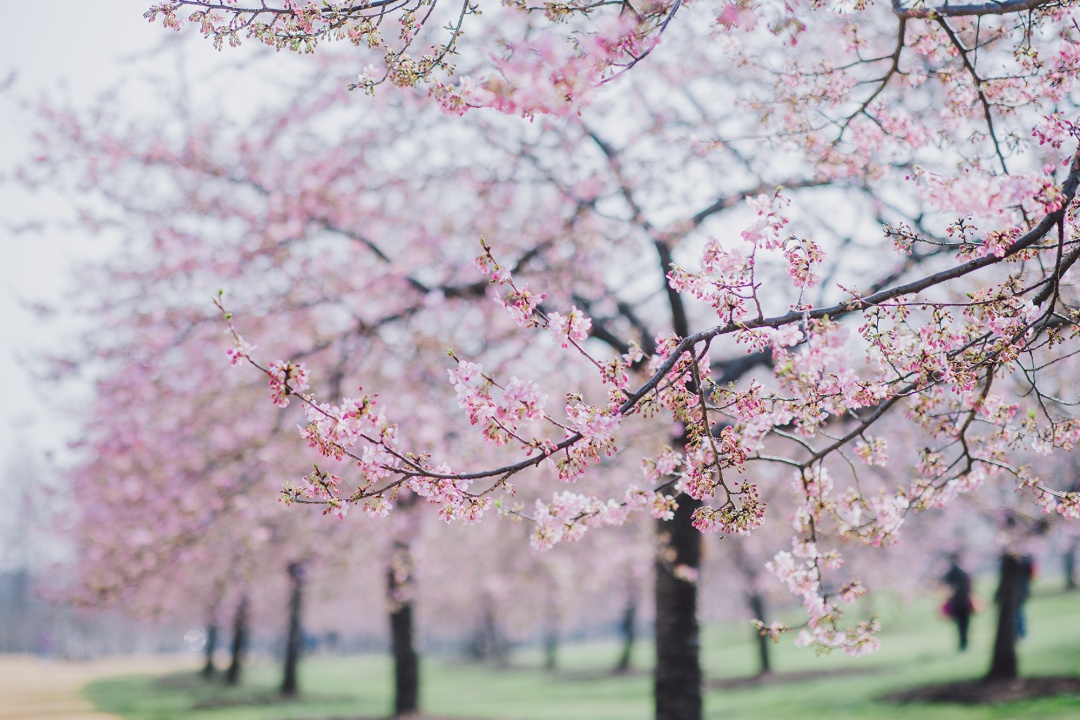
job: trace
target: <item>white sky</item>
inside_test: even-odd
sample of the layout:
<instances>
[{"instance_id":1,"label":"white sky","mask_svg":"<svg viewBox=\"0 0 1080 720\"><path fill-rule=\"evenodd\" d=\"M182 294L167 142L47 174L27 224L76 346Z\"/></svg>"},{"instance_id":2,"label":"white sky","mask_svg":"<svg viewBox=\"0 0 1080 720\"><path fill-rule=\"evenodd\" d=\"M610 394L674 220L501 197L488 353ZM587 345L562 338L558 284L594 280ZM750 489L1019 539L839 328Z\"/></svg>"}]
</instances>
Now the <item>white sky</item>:
<instances>
[{"instance_id":1,"label":"white sky","mask_svg":"<svg viewBox=\"0 0 1080 720\"><path fill-rule=\"evenodd\" d=\"M67 281L81 259L102 255L103 249L74 234L55 232L14 233L12 228L31 219L45 220L65 217L64 198L44 193L31 193L12 178L13 169L27 157L34 119L23 107L25 101L42 97L81 105L131 75L155 69L150 64L168 62L169 57L147 55L171 34L141 18L150 0L91 2L87 0L60 0L56 2L6 2L5 21L9 31L0 50L0 190L0 374L5 392L0 407L0 490L13 502L0 503L0 543L24 524L15 518L21 504L13 501L26 491L36 494L32 484L40 479L13 471L47 472L46 452L62 450L74 426L64 423L59 410L40 400L44 390L27 372L37 355L61 341L56 332L47 333L23 307L25 301L55 303L63 297ZM13 560L11 547L0 547L0 567Z\"/></svg>"},{"instance_id":2,"label":"white sky","mask_svg":"<svg viewBox=\"0 0 1080 720\"><path fill-rule=\"evenodd\" d=\"M69 99L78 104L89 100L120 78L132 59L162 41L166 31L148 24L141 16L142 0L108 3L64 0L50 3L29 2L13 3L4 8L6 24L17 31L9 33L0 52L0 83L7 86L0 95L0 193L0 283L0 374L4 379L4 400L0 405L0 475L10 464L17 448L42 452L50 434L44 431L57 421L35 398L40 396L24 366L32 364L34 355L55 341L42 335L31 315L21 308L24 301L58 301L74 261L94 249L72 237L56 233L13 234L12 227L33 217L48 218L63 213L62 198L29 193L10 178L14 167L27 156L32 129L32 118L21 106L23 101L45 95L55 100Z\"/></svg>"},{"instance_id":3,"label":"white sky","mask_svg":"<svg viewBox=\"0 0 1080 720\"><path fill-rule=\"evenodd\" d=\"M188 77L192 104L214 102L215 110L233 118L244 118L260 103L260 94L289 80L293 61L298 69L306 66L288 53L277 54L250 42L240 49L217 51L191 27L179 35L146 21L141 15L153 0L59 0L55 2L9 2L4 5L7 27L16 28L0 47L0 199L0 373L6 391L0 404L0 484L16 448L56 449L54 429L60 418L35 399L41 392L24 369L43 348L54 347L59 340L54 332L50 338L21 307L24 301L56 303L63 297L67 278L88 258L100 258L107 249L91 237L59 232L14 234L11 227L30 220L62 219L67 215L63 196L31 193L10 178L13 169L27 157L35 118L23 108L26 102L44 96L56 103L85 106L106 91L122 89L120 102L134 114L153 112L162 99L173 95L180 87L178 70L182 65ZM228 83L227 67L242 68L244 83ZM270 61L261 73L250 60L261 56ZM228 85L228 92L220 92L222 82Z\"/></svg>"},{"instance_id":4,"label":"white sky","mask_svg":"<svg viewBox=\"0 0 1080 720\"><path fill-rule=\"evenodd\" d=\"M0 492L12 500L0 504L0 568L13 560L6 539L21 535L18 499L28 492L41 498L34 485L40 478L65 459L64 449L78 428L55 402L43 400L49 389L33 378L34 358L58 348L66 336L54 326L44 327L23 307L26 302L60 305L81 263L100 261L109 249L101 239L53 228L17 234L13 229L30 221L62 221L72 213L58 193L32 192L12 177L14 169L29 158L35 118L24 106L43 97L59 105L86 106L107 91L121 90L115 99L134 114L150 114L180 88L179 67L190 77L190 102L214 103L214 110L236 119L248 116L266 90L290 78L290 55L270 52L252 43L218 52L190 27L180 34L187 42L177 43L178 35L141 17L153 0L60 0L49 2L5 2L4 18L11 32L0 47L0 195L0 376L5 390L0 406ZM225 68L242 68L244 83L230 83ZM268 57L266 71L258 73L251 58Z\"/></svg>"}]
</instances>

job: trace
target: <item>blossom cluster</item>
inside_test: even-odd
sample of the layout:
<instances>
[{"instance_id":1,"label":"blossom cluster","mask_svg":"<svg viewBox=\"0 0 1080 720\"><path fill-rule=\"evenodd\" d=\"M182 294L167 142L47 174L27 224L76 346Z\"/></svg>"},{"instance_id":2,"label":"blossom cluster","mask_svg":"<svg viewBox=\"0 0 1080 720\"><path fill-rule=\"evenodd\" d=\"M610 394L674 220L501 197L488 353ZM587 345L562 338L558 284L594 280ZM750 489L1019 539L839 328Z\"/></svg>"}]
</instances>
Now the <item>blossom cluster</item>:
<instances>
[{"instance_id":1,"label":"blossom cluster","mask_svg":"<svg viewBox=\"0 0 1080 720\"><path fill-rule=\"evenodd\" d=\"M764 253L778 253L783 260L793 288L809 288L820 280L814 269L825 260L824 250L811 239L783 233L789 222L787 215L791 200L778 188L772 195L761 194L748 198L745 204L754 214L748 226L741 231L741 237L749 243L749 247L728 247L715 238L706 240L700 259L700 271L693 272L674 266L668 275L669 285L675 290L693 297L712 307L721 321L732 324L740 323L762 312L757 293L761 284L755 273Z\"/></svg>"},{"instance_id":2,"label":"blossom cluster","mask_svg":"<svg viewBox=\"0 0 1080 720\"><path fill-rule=\"evenodd\" d=\"M745 483L730 493L727 502L719 507L703 505L695 510L692 517L692 525L703 533L721 532L727 534L738 534L745 535L761 526L765 519L765 504L759 499L756 485Z\"/></svg>"},{"instance_id":3,"label":"blossom cluster","mask_svg":"<svg viewBox=\"0 0 1080 720\"><path fill-rule=\"evenodd\" d=\"M482 365L460 360L457 365L447 371L456 393L459 406L468 410L470 424L482 426L484 438L497 445L504 445L512 438L522 440L518 433L522 423L545 418L544 407L547 399L535 382L512 377L505 387L500 387L484 374Z\"/></svg>"},{"instance_id":4,"label":"blossom cluster","mask_svg":"<svg viewBox=\"0 0 1080 720\"><path fill-rule=\"evenodd\" d=\"M621 502L611 499L603 500L594 496L566 491L555 493L550 504L537 499L532 519L534 525L530 540L531 545L538 549L549 549L559 542L579 540L590 528L623 524L630 512L647 510L655 519L671 519L677 506L675 499L670 495L642 490L631 485L626 491Z\"/></svg>"},{"instance_id":5,"label":"blossom cluster","mask_svg":"<svg viewBox=\"0 0 1080 720\"><path fill-rule=\"evenodd\" d=\"M564 33L555 28L531 34L528 38L503 41L503 52L492 57L494 68L479 83L471 78L458 85L465 104L476 107L489 107L504 113L530 117L541 114L564 116L577 112L590 100L595 89L620 62L628 62L644 53L644 37L653 30L651 15L663 11L662 3L653 3L657 6L642 14L601 15L589 31L580 33L575 43L567 44ZM556 21L575 8L573 4L548 3L546 13Z\"/></svg>"},{"instance_id":6,"label":"blossom cluster","mask_svg":"<svg viewBox=\"0 0 1080 720\"><path fill-rule=\"evenodd\" d=\"M587 338L591 327L591 320L575 306L572 306L570 313L564 316L556 311L548 315L549 330L556 342L563 348L567 348L570 342L581 343Z\"/></svg>"},{"instance_id":7,"label":"blossom cluster","mask_svg":"<svg viewBox=\"0 0 1080 720\"><path fill-rule=\"evenodd\" d=\"M411 477L407 484L412 491L432 504L441 505L439 516L448 523L454 520L461 520L466 524L473 524L481 520L485 512L492 507L493 501L490 496L476 497L468 492L472 482L466 479L452 477L451 468L445 464L440 464L433 469L434 473L440 477L422 476Z\"/></svg>"},{"instance_id":8,"label":"blossom cluster","mask_svg":"<svg viewBox=\"0 0 1080 720\"><path fill-rule=\"evenodd\" d=\"M269 364L268 373L272 402L279 407L283 408L289 405L289 395L303 392L308 389L308 372L303 363L293 363L289 361L273 361Z\"/></svg>"},{"instance_id":9,"label":"blossom cluster","mask_svg":"<svg viewBox=\"0 0 1080 720\"><path fill-rule=\"evenodd\" d=\"M835 595L827 595L823 588L822 572L837 569L844 563L837 551L821 551L814 542L795 541L791 552L779 551L765 567L787 586L792 593L800 598L808 615L807 627L801 630L796 639L796 645L817 647L821 652L838 648L848 655L862 655L877 649L879 642L877 636L880 627L876 618L845 628L839 625L844 613L842 604L850 604L866 593L865 587L855 579L845 583ZM778 629L769 628L765 631L775 635Z\"/></svg>"}]
</instances>

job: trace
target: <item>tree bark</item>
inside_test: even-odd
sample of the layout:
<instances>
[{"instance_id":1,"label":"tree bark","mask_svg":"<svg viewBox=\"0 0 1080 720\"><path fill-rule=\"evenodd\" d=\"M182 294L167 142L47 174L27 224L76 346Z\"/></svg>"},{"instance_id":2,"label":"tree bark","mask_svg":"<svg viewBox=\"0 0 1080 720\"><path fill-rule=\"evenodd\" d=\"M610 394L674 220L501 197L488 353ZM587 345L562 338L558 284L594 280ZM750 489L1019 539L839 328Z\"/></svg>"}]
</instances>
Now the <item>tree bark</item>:
<instances>
[{"instance_id":1,"label":"tree bark","mask_svg":"<svg viewBox=\"0 0 1080 720\"><path fill-rule=\"evenodd\" d=\"M234 686L240 683L242 664L242 659L246 648L248 629L247 625L248 599L245 593L240 599L234 620L234 628L231 649L231 660L225 676L226 684Z\"/></svg>"},{"instance_id":2,"label":"tree bark","mask_svg":"<svg viewBox=\"0 0 1080 720\"><path fill-rule=\"evenodd\" d=\"M302 625L301 620L304 580L304 569L300 563L293 562L288 565L287 570L291 583L289 606L289 617L285 650L283 680L281 686L281 694L287 697L295 697L298 692L298 666L302 641Z\"/></svg>"},{"instance_id":3,"label":"tree bark","mask_svg":"<svg viewBox=\"0 0 1080 720\"><path fill-rule=\"evenodd\" d=\"M1023 574L1024 570L1021 559L1015 555L1007 552L1001 556L999 587L997 591L998 620L991 664L986 680L1010 680L1018 677L1018 664L1016 651L1017 633L1017 618L1020 607L1024 579Z\"/></svg>"},{"instance_id":4,"label":"tree bark","mask_svg":"<svg viewBox=\"0 0 1080 720\"><path fill-rule=\"evenodd\" d=\"M677 497L678 507L672 521L658 521L659 553L656 564L655 596L656 604L656 660L654 694L656 720L702 720L702 679L699 655L700 641L696 609L697 594L696 575L700 566L702 535L691 524L691 515L702 503L684 494Z\"/></svg>"},{"instance_id":5,"label":"tree bark","mask_svg":"<svg viewBox=\"0 0 1080 720\"><path fill-rule=\"evenodd\" d=\"M214 664L214 655L216 650L218 638L218 628L216 624L212 622L207 627L207 637L204 652L205 659L203 668L200 673L203 678L210 679L217 673Z\"/></svg>"},{"instance_id":6,"label":"tree bark","mask_svg":"<svg viewBox=\"0 0 1080 720\"><path fill-rule=\"evenodd\" d=\"M635 642L637 607L637 591L631 588L620 626L621 627L623 643L620 655L615 667L615 673L625 673L630 670L633 647Z\"/></svg>"},{"instance_id":7,"label":"tree bark","mask_svg":"<svg viewBox=\"0 0 1080 720\"><path fill-rule=\"evenodd\" d=\"M409 544L402 540L396 540L393 545L390 566L387 573L387 587L390 606L390 623L394 664L395 698L394 711L396 716L417 712L419 705L418 699L419 687L419 658L414 646L412 594L412 559Z\"/></svg>"},{"instance_id":8,"label":"tree bark","mask_svg":"<svg viewBox=\"0 0 1080 720\"><path fill-rule=\"evenodd\" d=\"M758 646L759 664L759 675L767 675L771 673L770 650L770 641L768 637L755 629L755 634ZM748 600L753 617L759 620L763 623L767 623L765 603L763 595L758 591L754 591L748 594Z\"/></svg>"}]
</instances>

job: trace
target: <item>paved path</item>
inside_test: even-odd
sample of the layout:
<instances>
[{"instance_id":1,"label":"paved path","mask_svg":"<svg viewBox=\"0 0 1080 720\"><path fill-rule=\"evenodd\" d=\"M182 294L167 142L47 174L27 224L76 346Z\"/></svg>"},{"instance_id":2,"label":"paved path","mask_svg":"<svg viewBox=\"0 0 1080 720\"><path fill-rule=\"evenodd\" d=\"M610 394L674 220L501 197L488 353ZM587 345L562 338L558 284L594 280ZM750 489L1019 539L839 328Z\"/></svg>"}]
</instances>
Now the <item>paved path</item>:
<instances>
[{"instance_id":1,"label":"paved path","mask_svg":"<svg viewBox=\"0 0 1080 720\"><path fill-rule=\"evenodd\" d=\"M193 669L197 663L190 657L178 656L164 656L112 658L83 662L45 660L23 655L0 655L0 720L116 720L117 716L95 711L91 703L81 697L81 690L90 682L101 677L141 673L160 674L183 669Z\"/></svg>"}]
</instances>

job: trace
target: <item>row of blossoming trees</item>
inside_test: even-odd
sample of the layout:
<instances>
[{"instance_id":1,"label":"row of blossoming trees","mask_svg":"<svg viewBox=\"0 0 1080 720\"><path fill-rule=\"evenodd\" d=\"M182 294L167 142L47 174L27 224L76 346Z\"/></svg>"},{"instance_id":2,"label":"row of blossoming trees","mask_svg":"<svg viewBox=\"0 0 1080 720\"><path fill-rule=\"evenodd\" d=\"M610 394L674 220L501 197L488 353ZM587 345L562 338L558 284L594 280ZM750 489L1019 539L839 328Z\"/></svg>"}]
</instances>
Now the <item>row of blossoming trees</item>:
<instances>
[{"instance_id":1,"label":"row of blossoming trees","mask_svg":"<svg viewBox=\"0 0 1080 720\"><path fill-rule=\"evenodd\" d=\"M81 276L82 313L100 320L72 356L57 358L62 373L74 368L96 384L97 398L81 444L88 459L73 475L78 516L73 530L80 553L80 602L123 601L136 609L235 623L239 635L250 614L262 630L275 630L275 606L284 605L285 586L311 574L312 592L338 595L336 618L323 620L324 629L359 627L369 630L371 614L388 605L397 666L398 712L416 709L418 661L411 632L416 571L423 585L443 588L425 608L428 631L460 637L488 624L496 635L520 638L543 617L552 653L558 624L612 581L622 597L636 595L648 543L630 526L615 547L562 558L520 558L529 538L523 527L493 539L496 528L465 534L463 542L424 538L436 516L400 513L385 527L358 534L315 513L285 512L277 499L284 479L301 477L312 468L296 426L304 416L265 412L265 385L236 372L211 380L222 367L226 327L207 298L225 284L248 305L276 308L259 320L263 343L282 342L281 354L299 356L328 379L331 394L353 377L364 376L375 388L413 388L415 408L429 406L440 377L400 364L420 337L439 348L445 331L463 332L424 311L433 294L483 295L485 282L447 280L427 287L383 260L378 303L361 293L341 302L353 268L379 258L379 249L358 231L413 235L418 256L433 233L451 226L459 198L447 197L448 206L417 217L412 204L437 182L475 183L470 171L436 159L414 185L402 183L392 198L393 177L382 164L398 162L378 122L349 143L359 154L303 167L299 161L324 139L312 133L311 115L296 116L293 106L324 103L323 121L340 109L326 103L344 92L330 82L278 110L266 136L241 143L209 133L219 117L185 123L140 124L118 131L125 119L46 107L41 163L28 179L58 184L86 201L76 232L97 231L119 239L122 251L105 269ZM418 412L413 431L437 446L455 441ZM296 283L305 273L321 276L334 267L338 282ZM386 223L382 230L352 216L355 211ZM385 585L386 600L373 599L372 586ZM433 135L431 147L407 150L434 154L440 139ZM491 194L477 209L501 202L505 196ZM362 161L371 173L342 171ZM353 205L357 197L372 206L366 211ZM482 457L481 441L470 450Z\"/></svg>"},{"instance_id":2,"label":"row of blossoming trees","mask_svg":"<svg viewBox=\"0 0 1080 720\"><path fill-rule=\"evenodd\" d=\"M794 527L767 567L801 599L808 617L798 642L861 653L876 646L874 620L847 623L842 610L866 590L844 567L839 542L891 544L910 512L944 506L986 484L1018 488L1047 511L1075 518L1080 500L1066 485L1043 480L1034 457L1071 449L1080 433L1068 365L1076 346L1076 192L1080 177L1076 81L1080 39L1071 3L1031 1L982 5L735 3L618 5L507 3L501 7L284 2L248 8L230 0L176 0L157 4L147 15L177 29L189 21L221 45L253 37L274 47L317 52L306 88L281 95L255 122L237 131L210 116L169 135L52 112L63 141L48 150L49 168L76 164L117 209L134 250L97 287L102 316L120 325L102 352L101 408L89 433L98 478L161 476L163 485L130 513L160 497L173 501L152 521L171 528L215 513L225 525L263 481L273 482L285 500L349 519L344 526L306 525L317 512L293 507L306 540L286 543L298 560L335 551L332 535L373 532L350 515L412 517L426 503L448 523L526 522L535 548L545 549L642 515L655 517L656 717L701 717L696 600L703 533L742 534ZM302 414L276 417L245 402L248 378L262 372L274 404ZM770 518L764 499L795 479L791 517ZM242 380L222 374L212 339L225 329ZM394 562L411 522L370 551ZM197 461L174 454L176 435L200 434ZM157 455L149 467L131 467L134 447ZM170 396L190 405L178 415L158 411ZM215 322L200 311L212 295L222 313ZM315 469L288 473L302 455ZM294 446L297 421L310 450ZM890 445L915 449L891 460ZM184 479L213 476L211 489Z\"/></svg>"}]
</instances>

